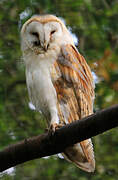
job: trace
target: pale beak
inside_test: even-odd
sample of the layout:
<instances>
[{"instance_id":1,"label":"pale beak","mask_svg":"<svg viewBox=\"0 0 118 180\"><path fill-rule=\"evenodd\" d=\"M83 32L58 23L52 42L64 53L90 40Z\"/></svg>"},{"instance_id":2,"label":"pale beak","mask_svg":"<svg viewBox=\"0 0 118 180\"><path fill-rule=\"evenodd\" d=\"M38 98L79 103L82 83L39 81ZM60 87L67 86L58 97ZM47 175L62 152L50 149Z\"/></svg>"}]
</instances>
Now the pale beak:
<instances>
[{"instance_id":1,"label":"pale beak","mask_svg":"<svg viewBox=\"0 0 118 180\"><path fill-rule=\"evenodd\" d=\"M48 45L45 41L43 47L43 48L46 52L47 51L49 44Z\"/></svg>"}]
</instances>

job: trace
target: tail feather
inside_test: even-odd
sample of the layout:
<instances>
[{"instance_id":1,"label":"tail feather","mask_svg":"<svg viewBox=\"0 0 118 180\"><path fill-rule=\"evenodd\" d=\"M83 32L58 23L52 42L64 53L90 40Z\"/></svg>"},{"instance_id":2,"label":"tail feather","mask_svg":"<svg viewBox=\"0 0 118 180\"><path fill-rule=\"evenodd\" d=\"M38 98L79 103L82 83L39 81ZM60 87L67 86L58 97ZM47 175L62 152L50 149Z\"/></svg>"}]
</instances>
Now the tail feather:
<instances>
[{"instance_id":1,"label":"tail feather","mask_svg":"<svg viewBox=\"0 0 118 180\"><path fill-rule=\"evenodd\" d=\"M92 143L90 139L83 141L65 149L64 153L62 153L63 156L67 161L72 162L78 167L83 170L89 172L94 172L95 168L95 162L93 150Z\"/></svg>"}]
</instances>

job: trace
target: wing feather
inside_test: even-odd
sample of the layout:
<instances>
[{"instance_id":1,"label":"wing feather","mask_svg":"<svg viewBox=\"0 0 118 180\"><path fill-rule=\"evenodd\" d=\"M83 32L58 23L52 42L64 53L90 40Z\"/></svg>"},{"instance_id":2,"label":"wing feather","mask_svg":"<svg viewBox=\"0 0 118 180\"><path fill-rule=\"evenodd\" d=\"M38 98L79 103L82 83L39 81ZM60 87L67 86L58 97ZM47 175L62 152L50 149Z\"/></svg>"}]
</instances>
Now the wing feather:
<instances>
[{"instance_id":1,"label":"wing feather","mask_svg":"<svg viewBox=\"0 0 118 180\"><path fill-rule=\"evenodd\" d=\"M70 123L76 120L78 120L93 113L94 88L93 78L90 69L85 60L83 56L78 52L74 46L70 45L66 45L62 46L61 51L58 58L55 62L53 67L55 70L56 74L58 78L54 81L53 82L55 89L56 89L58 102L57 104L60 121L61 124L65 124ZM64 151L64 157L70 161L74 162L77 166L89 172L94 170L95 163L94 158L93 147L90 139L88 139L68 148Z\"/></svg>"}]
</instances>

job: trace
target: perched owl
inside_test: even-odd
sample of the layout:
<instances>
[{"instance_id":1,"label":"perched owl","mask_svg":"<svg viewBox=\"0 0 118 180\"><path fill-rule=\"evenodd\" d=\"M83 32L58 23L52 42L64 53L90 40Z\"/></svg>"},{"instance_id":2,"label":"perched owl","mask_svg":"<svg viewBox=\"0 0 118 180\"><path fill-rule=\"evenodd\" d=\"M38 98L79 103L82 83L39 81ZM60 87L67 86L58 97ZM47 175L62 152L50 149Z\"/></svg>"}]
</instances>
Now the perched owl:
<instances>
[{"instance_id":1,"label":"perched owl","mask_svg":"<svg viewBox=\"0 0 118 180\"><path fill-rule=\"evenodd\" d=\"M44 15L40 16L34 16L27 21L23 26L21 32L21 47L26 68L26 79L29 96L32 103L36 108L37 112L41 110L46 118L49 129L53 132L59 127L80 119L93 113L94 90L94 86L93 79L90 69L85 60L83 56L79 53L74 45L71 35L64 24L60 19L55 16L51 15ZM92 143L90 138L65 149L62 155L67 160L74 163L78 167L88 172L93 172L95 168L95 162L93 148Z\"/></svg>"}]
</instances>

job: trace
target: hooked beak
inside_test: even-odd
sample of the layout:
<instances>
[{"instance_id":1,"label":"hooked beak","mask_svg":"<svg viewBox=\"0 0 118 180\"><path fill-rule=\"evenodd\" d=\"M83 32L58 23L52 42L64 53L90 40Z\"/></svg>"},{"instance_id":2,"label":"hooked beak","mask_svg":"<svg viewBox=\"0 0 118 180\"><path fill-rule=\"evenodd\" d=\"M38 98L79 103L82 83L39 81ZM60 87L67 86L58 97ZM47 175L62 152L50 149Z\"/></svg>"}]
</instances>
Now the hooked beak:
<instances>
[{"instance_id":1,"label":"hooked beak","mask_svg":"<svg viewBox=\"0 0 118 180\"><path fill-rule=\"evenodd\" d=\"M43 48L46 52L47 50L47 43L45 41L44 44Z\"/></svg>"},{"instance_id":2,"label":"hooked beak","mask_svg":"<svg viewBox=\"0 0 118 180\"><path fill-rule=\"evenodd\" d=\"M49 44L45 42L44 43L43 48L46 52L49 46Z\"/></svg>"}]
</instances>

